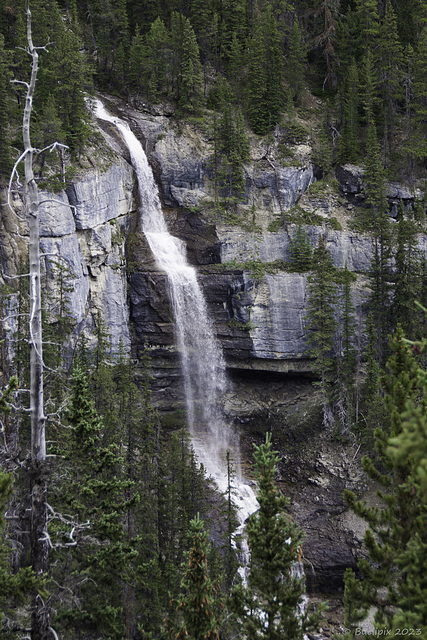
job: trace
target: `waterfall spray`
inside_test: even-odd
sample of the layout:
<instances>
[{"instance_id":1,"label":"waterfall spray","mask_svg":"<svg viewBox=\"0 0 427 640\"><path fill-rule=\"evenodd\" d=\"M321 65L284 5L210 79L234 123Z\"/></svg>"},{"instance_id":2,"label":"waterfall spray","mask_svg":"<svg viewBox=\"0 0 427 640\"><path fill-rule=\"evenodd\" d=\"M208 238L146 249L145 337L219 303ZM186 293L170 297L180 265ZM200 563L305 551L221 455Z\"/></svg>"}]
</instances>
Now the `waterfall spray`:
<instances>
[{"instance_id":1,"label":"waterfall spray","mask_svg":"<svg viewBox=\"0 0 427 640\"><path fill-rule=\"evenodd\" d=\"M242 533L246 519L257 509L258 505L254 492L242 479L240 473L240 458L238 437L224 420L221 409L222 399L227 387L224 358L220 347L214 335L205 300L194 268L187 263L185 243L168 233L161 206L158 191L151 168L141 144L125 121L108 113L101 102L97 100L95 116L115 125L126 142L137 177L141 206L141 226L157 264L167 275L170 298L174 314L178 350L180 355L184 382L188 425L195 454L220 491L225 492L227 488L226 451L230 450L237 466L237 477L234 488L236 505L240 524L236 534Z\"/></svg>"}]
</instances>

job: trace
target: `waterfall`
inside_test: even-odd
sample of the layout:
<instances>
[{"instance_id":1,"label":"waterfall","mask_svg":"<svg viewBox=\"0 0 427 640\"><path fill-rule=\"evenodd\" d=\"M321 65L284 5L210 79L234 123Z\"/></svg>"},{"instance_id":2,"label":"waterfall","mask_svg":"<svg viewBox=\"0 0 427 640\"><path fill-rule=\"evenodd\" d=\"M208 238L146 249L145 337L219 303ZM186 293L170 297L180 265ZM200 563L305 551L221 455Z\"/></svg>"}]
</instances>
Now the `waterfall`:
<instances>
[{"instance_id":1,"label":"waterfall","mask_svg":"<svg viewBox=\"0 0 427 640\"><path fill-rule=\"evenodd\" d=\"M187 263L185 243L168 233L161 206L157 187L152 171L140 142L125 122L107 112L101 102L97 101L95 114L99 118L115 125L126 142L137 177L141 206L141 224L148 243L158 265L167 275L169 294L174 314L177 342L183 373L188 425L195 454L220 491L225 492L228 481L226 459L226 451L230 450L234 463L238 465L236 478L233 487L240 525L236 535L242 532L247 517L257 509L258 505L254 492L242 479L240 473L240 458L238 437L224 420L221 409L222 399L227 387L224 358L220 347L214 335L205 300L194 268Z\"/></svg>"}]
</instances>

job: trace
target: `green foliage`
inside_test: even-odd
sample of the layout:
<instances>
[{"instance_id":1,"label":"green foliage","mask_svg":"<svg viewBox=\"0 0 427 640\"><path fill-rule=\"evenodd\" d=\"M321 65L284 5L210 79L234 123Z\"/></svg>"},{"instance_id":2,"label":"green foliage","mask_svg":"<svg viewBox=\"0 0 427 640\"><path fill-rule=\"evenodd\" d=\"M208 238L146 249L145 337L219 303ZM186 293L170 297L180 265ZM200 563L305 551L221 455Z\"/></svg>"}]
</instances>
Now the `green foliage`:
<instances>
[{"instance_id":1,"label":"green foliage","mask_svg":"<svg viewBox=\"0 0 427 640\"><path fill-rule=\"evenodd\" d=\"M313 252L312 261L312 273L309 277L309 299L306 326L309 331L307 341L310 347L310 354L314 360L314 368L320 379L318 384L322 392L324 420L325 426L329 426L333 421L333 417L330 404L331 398L331 386L335 378L336 365L334 353L334 345L337 323L335 312L337 304L337 286L335 280L335 270L332 260L325 247L322 236L319 236L318 245Z\"/></svg>"},{"instance_id":2,"label":"green foliage","mask_svg":"<svg viewBox=\"0 0 427 640\"><path fill-rule=\"evenodd\" d=\"M6 50L3 36L0 32L0 175L6 176L11 169L11 162L10 141L8 137L9 103L10 85L10 61L8 53Z\"/></svg>"},{"instance_id":3,"label":"green foliage","mask_svg":"<svg viewBox=\"0 0 427 640\"><path fill-rule=\"evenodd\" d=\"M342 330L340 329L340 337L337 352L337 390L335 402L337 412L341 427L344 430L350 429L356 422L358 417L356 413L357 398L356 398L358 391L356 387L357 371L357 356L354 344L355 325L354 310L351 293L351 283L355 276L348 270L346 265L341 275L342 286L340 298L340 308L342 320Z\"/></svg>"},{"instance_id":4,"label":"green foliage","mask_svg":"<svg viewBox=\"0 0 427 640\"><path fill-rule=\"evenodd\" d=\"M300 224L293 234L289 244L289 249L292 266L292 269L298 272L304 272L310 270L312 261L313 248L309 236Z\"/></svg>"},{"instance_id":5,"label":"green foliage","mask_svg":"<svg viewBox=\"0 0 427 640\"><path fill-rule=\"evenodd\" d=\"M173 631L172 637L178 639L198 640L202 638L209 640L218 640L220 623L220 602L217 594L217 590L212 583L209 575L207 562L209 550L208 538L204 525L198 514L189 522L189 531L190 549L187 553L184 563L184 573L181 583L181 596L177 603L176 610L179 614L181 621ZM173 625L168 624L169 628Z\"/></svg>"},{"instance_id":6,"label":"green foliage","mask_svg":"<svg viewBox=\"0 0 427 640\"><path fill-rule=\"evenodd\" d=\"M35 588L39 588L41 592L42 583L34 574L30 567L21 568L17 573L12 570L9 559L12 552L10 541L6 536L7 528L5 514L9 497L11 496L13 488L13 478L11 474L7 474L0 471L0 597L0 635L7 640L17 637L12 627L17 623L17 607L28 601L29 594ZM7 406L10 393L16 386L16 380L12 379L7 390L0 398L0 413L4 413L5 406L9 410Z\"/></svg>"},{"instance_id":7,"label":"green foliage","mask_svg":"<svg viewBox=\"0 0 427 640\"><path fill-rule=\"evenodd\" d=\"M202 77L198 45L194 31L188 19L182 14L177 12L173 12L171 18L171 27L170 36L172 52L172 86L181 112L197 112L201 104L202 82Z\"/></svg>"},{"instance_id":8,"label":"green foliage","mask_svg":"<svg viewBox=\"0 0 427 640\"><path fill-rule=\"evenodd\" d=\"M418 248L416 224L410 215L404 213L402 202L399 209L395 255L394 292L391 311L394 325L401 324L407 338L413 340L420 335L422 330L423 314L416 308L415 301L420 300L423 290L424 266L422 254Z\"/></svg>"},{"instance_id":9,"label":"green foliage","mask_svg":"<svg viewBox=\"0 0 427 640\"><path fill-rule=\"evenodd\" d=\"M358 73L356 62L353 60L349 70L348 76L345 80L343 100L343 121L339 145L339 156L340 162L348 162L353 163L358 161L360 152L359 145L359 114L358 116L359 100Z\"/></svg>"},{"instance_id":10,"label":"green foliage","mask_svg":"<svg viewBox=\"0 0 427 640\"><path fill-rule=\"evenodd\" d=\"M348 572L346 581L347 625L356 625L364 618L370 606L376 605L375 623L379 627L395 628L403 619L424 631L427 623L425 604L425 576L421 576L414 551L423 552L426 544L425 522L426 508L420 492L416 490L414 471L418 464L399 451L399 445L405 446L408 435L417 423L417 415L425 414L424 369L420 369L409 347L404 341L402 329L398 328L392 344L392 351L383 380L385 399L386 416L380 423L375 433L376 457L362 459L367 474L383 487L378 493L384 504L384 508L370 507L358 501L352 492L346 492L346 499L353 510L369 524L365 534L365 542L371 563L366 558L359 561L360 581ZM381 602L376 598L381 589Z\"/></svg>"},{"instance_id":11,"label":"green foliage","mask_svg":"<svg viewBox=\"0 0 427 640\"><path fill-rule=\"evenodd\" d=\"M221 197L231 201L241 200L245 194L245 184L244 163L249 160L249 142L247 137L245 124L241 108L235 104L230 88L223 79L219 78L216 85L216 106L221 112L219 121L215 112L213 125L214 145L214 154L213 163L215 175L215 182L220 188Z\"/></svg>"},{"instance_id":12,"label":"green foliage","mask_svg":"<svg viewBox=\"0 0 427 640\"><path fill-rule=\"evenodd\" d=\"M247 87L247 112L249 121L254 132L258 134L263 135L271 131L279 119L282 108L283 98L283 56L279 43L277 26L272 13L269 3L262 14L256 9L254 17L253 34L249 42L249 63Z\"/></svg>"},{"instance_id":13,"label":"green foliage","mask_svg":"<svg viewBox=\"0 0 427 640\"><path fill-rule=\"evenodd\" d=\"M289 100L293 102L297 101L300 95L304 85L304 78L306 58L307 54L303 31L297 16L295 17L289 39L289 52L286 61L286 78L289 84L288 95Z\"/></svg>"},{"instance_id":14,"label":"green foliage","mask_svg":"<svg viewBox=\"0 0 427 640\"><path fill-rule=\"evenodd\" d=\"M288 499L276 489L274 479L279 458L272 448L271 434L267 434L265 443L255 447L254 459L256 467L259 510L250 516L247 528L248 543L251 552L247 585L238 585L233 594L233 606L245 636L250 640L261 638L272 640L295 640L302 639L305 633L316 625L319 615L300 611L304 589L304 584L297 571L302 541L302 532L290 519L287 513Z\"/></svg>"},{"instance_id":15,"label":"green foliage","mask_svg":"<svg viewBox=\"0 0 427 640\"><path fill-rule=\"evenodd\" d=\"M322 172L322 176L326 176L330 173L332 166L332 158L333 152L331 142L328 133L329 126L327 116L323 121L319 131L318 138L313 160L318 166Z\"/></svg>"}]
</instances>

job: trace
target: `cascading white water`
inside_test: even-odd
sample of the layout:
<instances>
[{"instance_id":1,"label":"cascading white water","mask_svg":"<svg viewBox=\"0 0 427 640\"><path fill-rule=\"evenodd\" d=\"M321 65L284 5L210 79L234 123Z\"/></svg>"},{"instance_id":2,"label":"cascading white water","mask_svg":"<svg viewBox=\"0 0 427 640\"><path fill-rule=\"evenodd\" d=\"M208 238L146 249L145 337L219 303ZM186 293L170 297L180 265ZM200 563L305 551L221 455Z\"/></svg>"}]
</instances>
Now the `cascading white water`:
<instances>
[{"instance_id":1,"label":"cascading white water","mask_svg":"<svg viewBox=\"0 0 427 640\"><path fill-rule=\"evenodd\" d=\"M221 492L225 492L228 480L227 476L226 453L230 449L236 465L240 462L238 438L222 417L221 407L222 397L227 387L223 355L214 335L203 294L197 279L195 269L189 265L186 259L186 249L184 243L169 233L164 218L154 177L142 146L125 121L108 113L101 102L97 101L95 114L98 118L115 124L126 142L137 177L141 204L142 229L158 265L167 275L176 328L177 342L181 359L184 381L188 424L194 449L199 461L203 464L208 475L212 477ZM241 533L248 516L259 507L252 488L242 481L238 467L238 477L234 482L235 500L241 525L236 533Z\"/></svg>"}]
</instances>

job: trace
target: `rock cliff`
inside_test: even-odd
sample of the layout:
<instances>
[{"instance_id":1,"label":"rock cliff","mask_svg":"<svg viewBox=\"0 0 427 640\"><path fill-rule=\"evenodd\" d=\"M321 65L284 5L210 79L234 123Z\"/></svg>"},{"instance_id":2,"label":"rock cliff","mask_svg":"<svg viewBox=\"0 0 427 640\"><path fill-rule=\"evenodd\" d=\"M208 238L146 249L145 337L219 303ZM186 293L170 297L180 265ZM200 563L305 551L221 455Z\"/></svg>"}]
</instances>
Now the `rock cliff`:
<instances>
[{"instance_id":1,"label":"rock cliff","mask_svg":"<svg viewBox=\"0 0 427 640\"><path fill-rule=\"evenodd\" d=\"M347 165L337 172L338 183L317 185L309 137L292 146L292 167L281 161L279 151L285 133L278 127L270 140L251 140L251 160L245 168L245 201L229 212L217 206L212 171L212 139L208 126L177 122L167 110L128 108L119 110L143 142L156 176L170 232L186 241L190 261L197 267L218 338L221 342L233 384L225 400L225 412L241 431L247 459L251 456L251 442L257 442L270 429L283 457L278 480L292 500L291 512L307 533L305 549L308 586L313 590L340 592L344 567L352 565L360 548L363 525L348 513L341 496L345 487L366 492L369 488L359 466L359 450L351 437L341 440L323 429L318 396L312 385L312 369L306 342L307 275L286 272L290 238L299 221L305 225L314 246L321 234L337 268L346 266L358 275L351 290L361 333L363 325L363 309L367 295L365 274L370 264L372 249L370 237L351 227L352 211L362 199L363 170ZM140 229L138 200L134 186L134 174L123 145L111 125L102 124L103 150L91 150L88 165L65 191L55 194L42 194L41 241L47 275L56 260L69 268L71 289L67 294L75 325L71 348L82 331L93 332L99 310L110 334L113 352L121 342L137 356L147 342L151 353L154 379L152 396L162 413L178 413L183 406L182 383L165 275L156 265ZM0 262L4 276L16 274L24 258L27 233L18 186L13 192L14 211L3 205L0 227ZM390 215L395 215L397 204L402 198L406 207L412 206L415 194L390 184ZM420 236L420 246L426 251L426 239Z\"/></svg>"}]
</instances>

